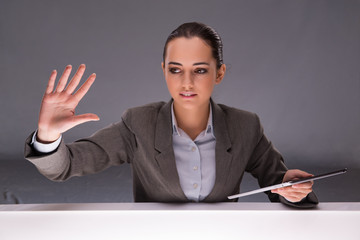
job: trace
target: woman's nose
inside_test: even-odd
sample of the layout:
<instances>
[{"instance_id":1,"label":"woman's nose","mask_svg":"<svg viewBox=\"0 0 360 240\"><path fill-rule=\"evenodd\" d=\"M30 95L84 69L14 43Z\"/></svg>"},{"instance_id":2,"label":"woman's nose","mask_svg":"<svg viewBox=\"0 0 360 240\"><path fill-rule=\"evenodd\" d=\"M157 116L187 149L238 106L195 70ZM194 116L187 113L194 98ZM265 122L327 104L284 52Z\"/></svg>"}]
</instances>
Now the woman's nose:
<instances>
[{"instance_id":1,"label":"woman's nose","mask_svg":"<svg viewBox=\"0 0 360 240\"><path fill-rule=\"evenodd\" d=\"M189 73L185 74L184 75L182 81L182 83L183 87L188 88L190 87L191 88L193 87L194 81L193 76Z\"/></svg>"}]
</instances>

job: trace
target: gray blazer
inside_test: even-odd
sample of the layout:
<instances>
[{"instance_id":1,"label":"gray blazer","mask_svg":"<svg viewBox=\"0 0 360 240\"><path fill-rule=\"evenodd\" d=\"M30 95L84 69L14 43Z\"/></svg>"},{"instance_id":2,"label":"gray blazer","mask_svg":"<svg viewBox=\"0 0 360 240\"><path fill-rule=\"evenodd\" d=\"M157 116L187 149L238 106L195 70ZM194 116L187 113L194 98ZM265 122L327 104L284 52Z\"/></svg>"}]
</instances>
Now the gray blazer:
<instances>
[{"instance_id":1,"label":"gray blazer","mask_svg":"<svg viewBox=\"0 0 360 240\"><path fill-rule=\"evenodd\" d=\"M49 154L40 154L33 150L31 144L31 134L26 141L25 148L25 158L32 162L44 176L55 181L62 181L74 176L81 176L101 171L111 166L127 163L131 164L133 180L133 193L135 202L185 202L189 201L182 190L177 172L172 144L171 102L158 102L130 109L123 114L120 122L111 125L97 132L88 138L82 139L70 144L66 144L62 141L57 150ZM227 196L239 193L240 184L245 171L249 172L258 179L259 185L263 187L274 184L281 183L287 169L280 154L266 137L263 132L258 116L255 114L212 102L214 132L216 139L216 181L211 193L202 201L207 202L221 202L228 201ZM276 194L268 193L270 201L281 201L288 203ZM310 194L306 202L317 203L316 195Z\"/></svg>"}]
</instances>

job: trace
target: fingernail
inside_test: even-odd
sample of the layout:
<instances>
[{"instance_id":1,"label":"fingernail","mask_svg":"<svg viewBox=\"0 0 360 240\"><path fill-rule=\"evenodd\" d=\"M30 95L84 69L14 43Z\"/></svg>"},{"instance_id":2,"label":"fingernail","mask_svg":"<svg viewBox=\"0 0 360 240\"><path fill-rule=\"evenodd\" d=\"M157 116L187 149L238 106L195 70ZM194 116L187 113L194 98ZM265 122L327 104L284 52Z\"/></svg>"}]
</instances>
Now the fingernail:
<instances>
[{"instance_id":1,"label":"fingernail","mask_svg":"<svg viewBox=\"0 0 360 240\"><path fill-rule=\"evenodd\" d=\"M67 65L67 68L71 68L73 66L71 65Z\"/></svg>"}]
</instances>

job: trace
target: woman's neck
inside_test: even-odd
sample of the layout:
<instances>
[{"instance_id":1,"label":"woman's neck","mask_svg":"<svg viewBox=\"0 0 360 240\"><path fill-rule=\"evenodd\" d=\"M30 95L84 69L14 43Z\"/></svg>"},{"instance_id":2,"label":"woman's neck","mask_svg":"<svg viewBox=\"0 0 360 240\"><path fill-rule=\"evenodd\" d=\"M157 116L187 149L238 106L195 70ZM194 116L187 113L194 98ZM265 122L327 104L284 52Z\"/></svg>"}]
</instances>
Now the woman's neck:
<instances>
[{"instance_id":1,"label":"woman's neck","mask_svg":"<svg viewBox=\"0 0 360 240\"><path fill-rule=\"evenodd\" d=\"M211 103L195 108L184 108L178 105L174 102L174 112L176 119L178 127L180 128L193 140L204 130L206 129L208 121L209 115L209 104Z\"/></svg>"}]
</instances>

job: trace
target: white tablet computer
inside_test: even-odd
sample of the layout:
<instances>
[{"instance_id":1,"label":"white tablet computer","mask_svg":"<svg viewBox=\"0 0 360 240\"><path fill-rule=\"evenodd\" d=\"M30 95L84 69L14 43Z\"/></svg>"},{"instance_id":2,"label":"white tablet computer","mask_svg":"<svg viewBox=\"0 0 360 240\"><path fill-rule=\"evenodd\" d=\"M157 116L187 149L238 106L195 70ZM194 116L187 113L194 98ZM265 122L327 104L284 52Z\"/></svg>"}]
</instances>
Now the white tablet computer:
<instances>
[{"instance_id":1,"label":"white tablet computer","mask_svg":"<svg viewBox=\"0 0 360 240\"><path fill-rule=\"evenodd\" d=\"M332 172L327 173L314 176L292 181L286 182L279 184L266 187L251 191L239 194L228 196L228 199L231 199L238 198L254 194L262 192L269 191L275 189L289 186L301 183L318 180L321 179L334 176L345 173L347 172L347 168L346 168Z\"/></svg>"}]
</instances>

